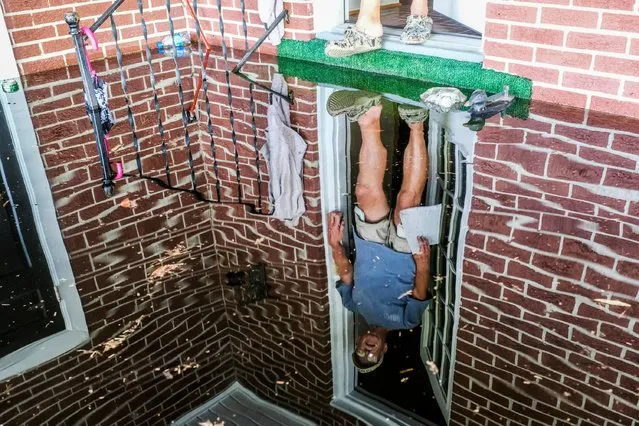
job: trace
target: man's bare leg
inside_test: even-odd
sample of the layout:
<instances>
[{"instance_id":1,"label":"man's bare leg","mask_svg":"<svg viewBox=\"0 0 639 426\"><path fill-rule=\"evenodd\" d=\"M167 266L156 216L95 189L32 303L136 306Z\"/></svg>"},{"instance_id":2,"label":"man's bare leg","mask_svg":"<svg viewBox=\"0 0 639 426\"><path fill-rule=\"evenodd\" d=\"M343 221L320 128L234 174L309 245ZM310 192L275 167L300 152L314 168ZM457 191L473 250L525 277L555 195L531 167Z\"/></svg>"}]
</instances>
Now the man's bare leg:
<instances>
[{"instance_id":1,"label":"man's bare leg","mask_svg":"<svg viewBox=\"0 0 639 426\"><path fill-rule=\"evenodd\" d=\"M383 35L383 27L381 21L381 0L361 0L360 5L359 13L356 25L358 29L366 33L367 35L377 37ZM425 0L417 0L421 2Z\"/></svg>"},{"instance_id":2,"label":"man's bare leg","mask_svg":"<svg viewBox=\"0 0 639 426\"><path fill-rule=\"evenodd\" d=\"M409 143L404 152L402 184L397 199L397 204L393 218L395 225L401 224L400 213L402 210L420 205L428 174L428 157L424 134L424 122L409 124L410 130L410 136Z\"/></svg>"},{"instance_id":3,"label":"man's bare leg","mask_svg":"<svg viewBox=\"0 0 639 426\"><path fill-rule=\"evenodd\" d=\"M418 15L427 16L429 12L428 1L429 0L413 0L411 6L411 15Z\"/></svg>"},{"instance_id":4,"label":"man's bare leg","mask_svg":"<svg viewBox=\"0 0 639 426\"><path fill-rule=\"evenodd\" d=\"M390 208L383 189L383 182L387 161L387 152L381 140L380 118L382 110L382 105L374 106L358 120L362 135L362 144L359 155L359 172L355 189L356 201L359 207L364 213L366 222L376 223L388 216Z\"/></svg>"}]
</instances>

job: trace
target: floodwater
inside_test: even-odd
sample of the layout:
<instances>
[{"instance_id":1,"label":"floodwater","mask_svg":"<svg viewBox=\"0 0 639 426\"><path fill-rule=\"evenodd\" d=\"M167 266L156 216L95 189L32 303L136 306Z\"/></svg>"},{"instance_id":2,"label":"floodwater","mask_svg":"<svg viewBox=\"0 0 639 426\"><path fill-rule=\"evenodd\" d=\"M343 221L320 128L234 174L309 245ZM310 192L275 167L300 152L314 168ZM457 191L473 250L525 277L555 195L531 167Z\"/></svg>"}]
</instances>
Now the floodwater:
<instances>
[{"instance_id":1,"label":"floodwater","mask_svg":"<svg viewBox=\"0 0 639 426\"><path fill-rule=\"evenodd\" d=\"M198 53L174 59L153 53L151 75L144 55L125 55L122 66L110 59L93 64L107 84L116 124L108 135L112 162L122 161L125 173L111 198L104 196L90 122L84 112L77 69L27 78L27 93L73 277L61 285L78 294L89 333L86 342L29 371L1 379L0 386L0 425L32 424L166 424L203 405L236 381L263 399L319 424L354 424L353 417L338 410L346 393L398 424L567 425L634 425L638 417L639 245L639 121L619 110L619 116L516 98L505 113L470 127L467 107L426 112L418 97L434 84L368 75L256 55L242 71L250 81L228 72L242 55L231 50L227 63L217 50L209 62L207 86L195 104L192 122L181 113L190 107L201 66ZM2 355L71 326L55 299L34 293L34 282L46 290L57 278L28 264L21 245L3 247L2 284ZM238 413L216 406L181 423L266 424L265 412ZM290 108L291 127L304 140L305 150L291 134L276 139L267 162L263 150L268 135L277 135L277 124L266 119L271 102L280 113ZM2 236L19 242L18 234L38 235L12 202L3 204ZM70 82L69 107L58 107L54 122L46 95L39 94L54 79ZM23 196L11 154L3 161L3 191ZM293 102L267 92L278 70L286 78ZM415 213L410 221L398 220L408 208ZM34 239L31 253L46 257ZM428 236L428 244L418 245L418 236ZM461 88L466 98L474 88Z\"/></svg>"}]
</instances>

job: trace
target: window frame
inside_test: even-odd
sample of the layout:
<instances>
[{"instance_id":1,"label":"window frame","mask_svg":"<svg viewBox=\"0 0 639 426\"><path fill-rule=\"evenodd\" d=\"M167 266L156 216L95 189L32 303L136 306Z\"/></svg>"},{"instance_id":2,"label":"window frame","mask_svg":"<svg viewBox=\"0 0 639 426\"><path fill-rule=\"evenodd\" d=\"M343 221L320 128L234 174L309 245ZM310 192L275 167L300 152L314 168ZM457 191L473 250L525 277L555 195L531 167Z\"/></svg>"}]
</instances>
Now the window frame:
<instances>
[{"instance_id":1,"label":"window frame","mask_svg":"<svg viewBox=\"0 0 639 426\"><path fill-rule=\"evenodd\" d=\"M53 359L89 341L89 333L79 294L75 286L75 281L56 215L55 206L41 157L27 102L17 69L4 19L0 14L0 47L7 64L1 79L15 79L19 85L19 90L13 94L0 91L0 98L20 169L31 207L34 220L41 246L44 252L65 323L65 329L59 332L18 349L0 359L0 382L27 371Z\"/></svg>"},{"instance_id":2,"label":"window frame","mask_svg":"<svg viewBox=\"0 0 639 426\"><path fill-rule=\"evenodd\" d=\"M450 348L450 355L447 366L442 365L436 362L441 371L446 367L447 383L446 390L442 387L437 379L438 375L429 374L435 397L447 422L449 422L452 404L452 391L454 379L457 337L457 332L459 324L462 278L463 274L463 259L472 195L473 171L472 164L475 143L477 138L476 134L462 125L467 119L462 112L441 113L431 112L429 141L437 140L438 144L429 144L429 155L431 159L431 167L427 191L430 203L435 203L437 193L436 189L440 184L438 177L438 154L439 140L441 135L446 138L454 145L455 163L455 185L452 203L461 214L457 243L455 248L456 254L454 269L455 281L450 288L454 288L454 301L451 300L451 291L447 288L445 296L448 305L453 301L452 324ZM429 326L431 306L424 314L422 330L423 330L421 353L424 362L433 361L437 354L431 358L427 348L429 340L433 335ZM446 281L452 266L449 261L452 254L447 245L446 250ZM448 326L449 306L445 306L444 311L446 316L444 327ZM454 211L451 215L451 225L449 233L454 232ZM463 188L463 207L459 202L457 196ZM462 167L465 172L465 181L460 180ZM466 160L460 161L462 155Z\"/></svg>"}]
</instances>

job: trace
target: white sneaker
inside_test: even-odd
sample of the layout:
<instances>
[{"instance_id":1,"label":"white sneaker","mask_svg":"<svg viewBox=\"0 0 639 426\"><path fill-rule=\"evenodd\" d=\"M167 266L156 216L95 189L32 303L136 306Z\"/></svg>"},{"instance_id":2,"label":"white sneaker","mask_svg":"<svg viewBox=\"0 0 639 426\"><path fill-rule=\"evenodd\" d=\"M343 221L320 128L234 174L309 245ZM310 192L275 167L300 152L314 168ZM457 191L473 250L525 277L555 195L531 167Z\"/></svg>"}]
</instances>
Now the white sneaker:
<instances>
[{"instance_id":1,"label":"white sneaker","mask_svg":"<svg viewBox=\"0 0 639 426\"><path fill-rule=\"evenodd\" d=\"M370 36L356 27L352 26L345 30L344 38L341 40L330 41L325 48L325 54L330 57L347 57L353 55L381 49L382 45L381 37L376 37Z\"/></svg>"},{"instance_id":2,"label":"white sneaker","mask_svg":"<svg viewBox=\"0 0 639 426\"><path fill-rule=\"evenodd\" d=\"M433 22L430 17L423 15L408 15L406 26L405 26L400 38L401 42L408 44L421 44L430 38L432 30Z\"/></svg>"}]
</instances>

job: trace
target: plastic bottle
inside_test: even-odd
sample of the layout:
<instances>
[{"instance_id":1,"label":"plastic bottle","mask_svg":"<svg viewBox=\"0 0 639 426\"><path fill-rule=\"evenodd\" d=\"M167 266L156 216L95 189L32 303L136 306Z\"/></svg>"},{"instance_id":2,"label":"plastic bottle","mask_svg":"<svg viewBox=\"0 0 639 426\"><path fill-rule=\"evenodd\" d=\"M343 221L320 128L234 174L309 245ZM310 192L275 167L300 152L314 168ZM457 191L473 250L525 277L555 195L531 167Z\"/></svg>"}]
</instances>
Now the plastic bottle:
<instances>
[{"instance_id":1,"label":"plastic bottle","mask_svg":"<svg viewBox=\"0 0 639 426\"><path fill-rule=\"evenodd\" d=\"M161 42L157 42L158 53L171 53L174 46L178 51L178 55L181 51L183 52L185 48L189 47L191 42L190 35L188 32L182 32L178 33L175 33L173 39L170 34L166 36Z\"/></svg>"}]
</instances>

